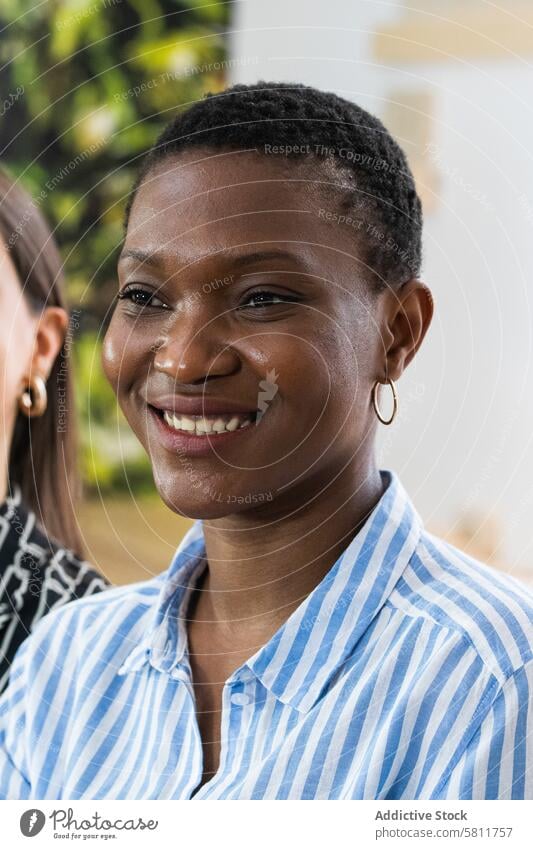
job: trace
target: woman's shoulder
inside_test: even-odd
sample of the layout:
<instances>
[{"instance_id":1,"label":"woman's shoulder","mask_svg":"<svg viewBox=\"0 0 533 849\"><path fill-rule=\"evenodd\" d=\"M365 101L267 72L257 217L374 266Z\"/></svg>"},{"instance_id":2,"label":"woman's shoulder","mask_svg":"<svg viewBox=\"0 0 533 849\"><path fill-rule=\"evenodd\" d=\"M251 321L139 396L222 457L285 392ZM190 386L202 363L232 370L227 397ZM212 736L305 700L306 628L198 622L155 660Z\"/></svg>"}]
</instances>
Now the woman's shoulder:
<instances>
[{"instance_id":1,"label":"woman's shoulder","mask_svg":"<svg viewBox=\"0 0 533 849\"><path fill-rule=\"evenodd\" d=\"M390 600L405 612L428 619L466 638L497 677L503 679L533 659L533 588L515 577L470 555L448 542L423 529L417 547Z\"/></svg>"},{"instance_id":2,"label":"woman's shoulder","mask_svg":"<svg viewBox=\"0 0 533 849\"><path fill-rule=\"evenodd\" d=\"M48 540L41 530L37 529L36 533L37 539L41 538L41 545L43 552L43 556L40 562L41 578L44 592L61 595L64 600L69 596L74 599L101 592L110 587L110 582L94 565L63 545L57 540Z\"/></svg>"},{"instance_id":3,"label":"woman's shoulder","mask_svg":"<svg viewBox=\"0 0 533 849\"><path fill-rule=\"evenodd\" d=\"M35 598L46 594L46 608L88 594L100 592L110 585L107 579L91 564L57 540L49 536L39 523L35 513L22 501L20 490L16 489L13 495L0 505L0 563L4 586L6 590L16 584L18 588L18 595L23 595L23 586Z\"/></svg>"},{"instance_id":4,"label":"woman's shoulder","mask_svg":"<svg viewBox=\"0 0 533 849\"><path fill-rule=\"evenodd\" d=\"M94 654L96 646L101 660L105 661L108 656L115 657L121 650L121 644L130 650L145 634L149 626L160 591L161 575L149 580L106 589L101 592L70 601L50 611L35 623L31 633L19 649L19 664L22 659L25 666L40 665L57 665L59 656L68 668L71 663L90 659Z\"/></svg>"},{"instance_id":5,"label":"woman's shoulder","mask_svg":"<svg viewBox=\"0 0 533 849\"><path fill-rule=\"evenodd\" d=\"M50 612L44 619L51 622L53 616L55 625L61 625L63 621L76 620L93 622L97 620L109 621L116 611L126 615L132 611L140 613L153 607L159 595L162 575L158 575L148 580L112 587L108 585L97 593L73 600Z\"/></svg>"},{"instance_id":6,"label":"woman's shoulder","mask_svg":"<svg viewBox=\"0 0 533 849\"><path fill-rule=\"evenodd\" d=\"M23 502L19 491L14 491L0 506L0 633L3 651L0 660L0 692L4 689L12 662L17 650L42 618L51 612L73 601L100 593L108 587L109 583L92 565L58 542L49 538L39 525L35 515Z\"/></svg>"},{"instance_id":7,"label":"woman's shoulder","mask_svg":"<svg viewBox=\"0 0 533 849\"><path fill-rule=\"evenodd\" d=\"M530 585L515 577L510 573L491 565L469 554L447 541L425 530L421 537L419 551L426 564L440 567L443 574L439 575L439 569L433 572L437 578L446 575L460 577L464 586L480 591L489 589L493 596L493 600L502 604L512 606L516 604L531 616L533 612L533 584ZM533 581L533 572L530 579Z\"/></svg>"}]
</instances>

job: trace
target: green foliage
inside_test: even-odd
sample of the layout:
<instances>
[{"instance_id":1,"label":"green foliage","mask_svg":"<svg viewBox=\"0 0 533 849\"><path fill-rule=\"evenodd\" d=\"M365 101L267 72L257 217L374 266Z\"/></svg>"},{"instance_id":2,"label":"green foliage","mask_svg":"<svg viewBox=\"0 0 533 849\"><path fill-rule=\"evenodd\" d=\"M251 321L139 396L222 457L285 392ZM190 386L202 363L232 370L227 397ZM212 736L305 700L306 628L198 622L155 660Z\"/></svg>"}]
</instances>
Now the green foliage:
<instances>
[{"instance_id":1,"label":"green foliage","mask_svg":"<svg viewBox=\"0 0 533 849\"><path fill-rule=\"evenodd\" d=\"M89 332L83 335L73 348L75 361L76 406L80 415L81 467L86 490L126 489L131 488L138 493L140 488L150 492L153 488L151 468L144 450L134 436L119 408L113 392L104 375L101 364L101 341L95 333Z\"/></svg>"},{"instance_id":2,"label":"green foliage","mask_svg":"<svg viewBox=\"0 0 533 849\"><path fill-rule=\"evenodd\" d=\"M74 280L73 302L84 292L83 307L101 321L116 285L115 263L122 236L122 209L140 157L178 108L225 84L224 63L226 52L224 33L230 5L224 2L180 2L176 0L51 0L41 4L30 0L2 0L0 7L0 61L3 98L20 90L0 123L0 150L3 163L36 195L46 190L40 207L51 220L66 259L70 279Z\"/></svg>"}]
</instances>

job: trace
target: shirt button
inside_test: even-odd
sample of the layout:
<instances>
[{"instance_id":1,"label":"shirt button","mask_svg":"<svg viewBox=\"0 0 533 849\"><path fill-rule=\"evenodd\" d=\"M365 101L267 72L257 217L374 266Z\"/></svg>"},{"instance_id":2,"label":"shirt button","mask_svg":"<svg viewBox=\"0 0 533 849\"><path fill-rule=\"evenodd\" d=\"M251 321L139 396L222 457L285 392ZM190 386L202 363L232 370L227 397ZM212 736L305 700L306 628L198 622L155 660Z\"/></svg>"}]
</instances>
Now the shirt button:
<instances>
[{"instance_id":1,"label":"shirt button","mask_svg":"<svg viewBox=\"0 0 533 849\"><path fill-rule=\"evenodd\" d=\"M179 667L174 667L169 673L170 677L175 680L187 681L188 677L186 673L183 669Z\"/></svg>"},{"instance_id":2,"label":"shirt button","mask_svg":"<svg viewBox=\"0 0 533 849\"><path fill-rule=\"evenodd\" d=\"M230 700L232 704L240 706L244 706L249 704L252 700L250 696L244 693L233 693Z\"/></svg>"}]
</instances>

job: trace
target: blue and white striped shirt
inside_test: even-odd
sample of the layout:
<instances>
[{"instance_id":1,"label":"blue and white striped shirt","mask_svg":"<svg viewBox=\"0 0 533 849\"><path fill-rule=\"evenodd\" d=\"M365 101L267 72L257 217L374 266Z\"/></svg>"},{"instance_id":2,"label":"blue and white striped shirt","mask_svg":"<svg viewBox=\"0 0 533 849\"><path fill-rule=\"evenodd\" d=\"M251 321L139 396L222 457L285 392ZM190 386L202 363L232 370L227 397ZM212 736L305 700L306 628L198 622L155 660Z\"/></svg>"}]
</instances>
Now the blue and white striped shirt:
<instances>
[{"instance_id":1,"label":"blue and white striped shirt","mask_svg":"<svg viewBox=\"0 0 533 849\"><path fill-rule=\"evenodd\" d=\"M521 583L478 562L428 533L395 473L383 471L386 490L366 522L323 579L265 645L227 679L223 691L220 764L217 773L195 793L202 777L202 746L196 717L184 619L191 591L206 563L202 523L197 520L184 538L168 570L152 580L114 589L74 602L46 616L17 652L9 687L0 702L0 797L14 799L533 799L533 594Z\"/></svg>"}]
</instances>

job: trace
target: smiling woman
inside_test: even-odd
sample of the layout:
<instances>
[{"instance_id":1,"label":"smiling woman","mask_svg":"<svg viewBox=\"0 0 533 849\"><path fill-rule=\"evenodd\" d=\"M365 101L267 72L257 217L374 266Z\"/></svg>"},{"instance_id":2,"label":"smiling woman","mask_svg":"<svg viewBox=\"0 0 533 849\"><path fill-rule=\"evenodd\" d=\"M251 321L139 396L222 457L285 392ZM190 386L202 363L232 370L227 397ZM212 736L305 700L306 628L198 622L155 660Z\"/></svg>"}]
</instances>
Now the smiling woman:
<instances>
[{"instance_id":1,"label":"smiling woman","mask_svg":"<svg viewBox=\"0 0 533 849\"><path fill-rule=\"evenodd\" d=\"M420 347L433 315L430 290L420 281L421 207L404 154L377 119L344 99L303 86L261 83L209 96L175 118L146 158L127 207L125 240L119 262L119 291L103 349L104 367L130 425L148 453L158 491L171 510L195 519L167 571L152 580L112 590L49 618L18 654L13 682L0 707L0 793L13 798L333 799L530 798L533 792L531 715L533 598L525 587L428 534L395 472L377 468L373 442L379 422L391 423L397 407L395 383ZM388 383L395 401L390 419L381 414L378 387Z\"/></svg>"}]
</instances>

